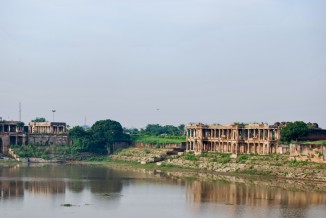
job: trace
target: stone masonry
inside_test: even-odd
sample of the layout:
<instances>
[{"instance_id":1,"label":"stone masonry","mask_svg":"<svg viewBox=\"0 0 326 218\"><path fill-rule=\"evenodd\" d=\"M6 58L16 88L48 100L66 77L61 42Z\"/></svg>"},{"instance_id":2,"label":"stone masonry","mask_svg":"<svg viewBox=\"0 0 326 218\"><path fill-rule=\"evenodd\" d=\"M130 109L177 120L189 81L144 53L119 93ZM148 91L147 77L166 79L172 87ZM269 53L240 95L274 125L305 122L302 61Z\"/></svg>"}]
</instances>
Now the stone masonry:
<instances>
[{"instance_id":1,"label":"stone masonry","mask_svg":"<svg viewBox=\"0 0 326 218\"><path fill-rule=\"evenodd\" d=\"M236 124L236 123L229 125L206 125L199 123L186 126L187 131L186 132L187 141L186 150L197 153L206 152L216 152L238 154L265 154L276 153L280 138L280 129L276 126L269 125L264 123L258 124Z\"/></svg>"}]
</instances>

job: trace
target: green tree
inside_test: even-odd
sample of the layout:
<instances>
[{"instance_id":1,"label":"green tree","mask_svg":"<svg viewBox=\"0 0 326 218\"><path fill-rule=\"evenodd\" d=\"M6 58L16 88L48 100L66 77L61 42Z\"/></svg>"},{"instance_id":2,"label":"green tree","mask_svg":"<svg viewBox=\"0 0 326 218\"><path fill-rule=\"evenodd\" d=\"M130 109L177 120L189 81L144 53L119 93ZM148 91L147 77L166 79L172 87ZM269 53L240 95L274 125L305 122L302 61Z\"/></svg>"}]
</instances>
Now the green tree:
<instances>
[{"instance_id":1,"label":"green tree","mask_svg":"<svg viewBox=\"0 0 326 218\"><path fill-rule=\"evenodd\" d=\"M79 151L83 151L99 153L112 153L112 148L114 143L119 142L130 142L130 135L123 133L123 129L120 123L116 121L111 120L107 119L109 120L104 120L98 121L88 130L86 130L82 127L78 126L73 128L69 131L70 136L73 142L73 146Z\"/></svg>"},{"instance_id":2,"label":"green tree","mask_svg":"<svg viewBox=\"0 0 326 218\"><path fill-rule=\"evenodd\" d=\"M123 129L120 123L119 122L108 119L106 120L97 121L91 128L93 144L91 150L91 151L100 153L104 153L106 152L111 153L113 144L116 142L130 141L130 136L126 134L123 133Z\"/></svg>"},{"instance_id":3,"label":"green tree","mask_svg":"<svg viewBox=\"0 0 326 218\"><path fill-rule=\"evenodd\" d=\"M33 122L47 122L45 118L41 117L37 117L33 120L31 121Z\"/></svg>"},{"instance_id":4,"label":"green tree","mask_svg":"<svg viewBox=\"0 0 326 218\"><path fill-rule=\"evenodd\" d=\"M296 121L292 123L290 123L288 124L281 129L281 137L282 141L289 142L293 141L291 140L295 140L297 141L299 137L305 136L308 134L309 130L309 128L307 124L302 121Z\"/></svg>"},{"instance_id":5,"label":"green tree","mask_svg":"<svg viewBox=\"0 0 326 218\"><path fill-rule=\"evenodd\" d=\"M148 124L145 129L141 129L140 133L143 134L154 135L156 136L164 134L169 135L178 136L183 135L184 129L184 125L181 125L178 127L172 125L168 125L162 126L158 124Z\"/></svg>"},{"instance_id":6,"label":"green tree","mask_svg":"<svg viewBox=\"0 0 326 218\"><path fill-rule=\"evenodd\" d=\"M180 135L185 135L185 125L184 124L180 124L178 127L179 131L180 131Z\"/></svg>"},{"instance_id":7,"label":"green tree","mask_svg":"<svg viewBox=\"0 0 326 218\"><path fill-rule=\"evenodd\" d=\"M74 148L78 151L83 152L89 151L92 146L92 142L93 142L92 138L92 134L91 131L86 131L83 127L77 126L75 127L73 127L69 132L69 134L72 140L72 144Z\"/></svg>"},{"instance_id":8,"label":"green tree","mask_svg":"<svg viewBox=\"0 0 326 218\"><path fill-rule=\"evenodd\" d=\"M139 134L139 130L136 128L125 128L124 126L123 131L125 134Z\"/></svg>"},{"instance_id":9,"label":"green tree","mask_svg":"<svg viewBox=\"0 0 326 218\"><path fill-rule=\"evenodd\" d=\"M24 122L18 122L17 125L17 127L24 127L25 123L24 125Z\"/></svg>"}]
</instances>

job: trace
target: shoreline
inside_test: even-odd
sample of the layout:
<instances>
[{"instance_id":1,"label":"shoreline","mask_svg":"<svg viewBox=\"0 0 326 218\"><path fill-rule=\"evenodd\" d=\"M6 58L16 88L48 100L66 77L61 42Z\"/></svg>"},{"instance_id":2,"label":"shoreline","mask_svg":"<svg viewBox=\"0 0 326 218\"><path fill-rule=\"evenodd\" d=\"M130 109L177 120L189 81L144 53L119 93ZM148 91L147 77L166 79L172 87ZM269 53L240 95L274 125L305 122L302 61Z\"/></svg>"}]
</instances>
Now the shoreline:
<instances>
[{"instance_id":1,"label":"shoreline","mask_svg":"<svg viewBox=\"0 0 326 218\"><path fill-rule=\"evenodd\" d=\"M253 175L240 173L224 172L218 172L205 170L184 168L171 166L167 167L159 166L155 164L144 165L139 163L117 160L112 159L109 161L69 161L62 163L25 163L13 160L9 161L0 161L0 167L14 167L18 165L39 167L55 165L90 165L107 167L113 169L127 171L137 172L156 175L160 178L171 179L180 179L186 181L217 182L239 183L245 185L257 185L272 189L276 188L290 191L301 192L326 192L326 181L316 180L295 178L279 177L271 175Z\"/></svg>"},{"instance_id":2,"label":"shoreline","mask_svg":"<svg viewBox=\"0 0 326 218\"><path fill-rule=\"evenodd\" d=\"M208 182L214 182L223 181L231 183L233 182L248 185L258 185L263 186L267 188L280 188L280 189L303 192L326 192L326 182L322 181L306 179L289 178L283 177L279 177L268 175L253 175L237 173L219 172L207 171L181 168L177 167L165 167L153 166L147 167L141 164L137 164L121 161L113 161L107 162L89 162L85 161L77 162L71 162L71 164L76 164L95 165L107 167L114 169L123 170L134 171L152 174L159 174L160 176L167 177L173 179L178 179L199 181Z\"/></svg>"},{"instance_id":3,"label":"shoreline","mask_svg":"<svg viewBox=\"0 0 326 218\"><path fill-rule=\"evenodd\" d=\"M204 153L200 155L196 155L191 153L173 153L171 149L153 148L142 148L131 147L120 150L110 156L90 153L77 153L73 155L61 156L51 155L50 159L34 158L27 158L33 160L27 162L50 163L54 160L59 160L66 164L72 163L83 164L108 164L113 163L123 165L127 165L136 168L156 170L167 171L179 171L202 173L237 176L240 175L254 177L264 177L272 179L289 179L299 181L322 182L326 183L326 164L309 162L305 161L289 160L287 156L283 155L241 155L236 158L231 158L231 154L223 153ZM9 162L4 160L0 160L0 164L2 161Z\"/></svg>"}]
</instances>

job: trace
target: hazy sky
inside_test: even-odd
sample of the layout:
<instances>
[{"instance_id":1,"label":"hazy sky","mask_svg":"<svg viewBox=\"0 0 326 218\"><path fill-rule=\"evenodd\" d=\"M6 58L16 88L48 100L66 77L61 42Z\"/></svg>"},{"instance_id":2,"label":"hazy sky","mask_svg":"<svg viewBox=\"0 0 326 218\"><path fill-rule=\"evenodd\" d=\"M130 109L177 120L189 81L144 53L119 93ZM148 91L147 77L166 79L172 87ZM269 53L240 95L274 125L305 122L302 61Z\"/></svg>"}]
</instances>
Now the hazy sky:
<instances>
[{"instance_id":1,"label":"hazy sky","mask_svg":"<svg viewBox=\"0 0 326 218\"><path fill-rule=\"evenodd\" d=\"M22 102L22 121L27 122L38 116L52 120L52 109L56 109L55 121L65 121L71 125L83 125L85 115L89 126L99 119L113 119L128 127L144 127L147 123L171 124L175 125L192 122L215 123L248 122L267 122L299 120L317 122L326 129L326 0L287 0L105 0L0 0L0 116L8 120L18 120L18 103Z\"/></svg>"}]
</instances>

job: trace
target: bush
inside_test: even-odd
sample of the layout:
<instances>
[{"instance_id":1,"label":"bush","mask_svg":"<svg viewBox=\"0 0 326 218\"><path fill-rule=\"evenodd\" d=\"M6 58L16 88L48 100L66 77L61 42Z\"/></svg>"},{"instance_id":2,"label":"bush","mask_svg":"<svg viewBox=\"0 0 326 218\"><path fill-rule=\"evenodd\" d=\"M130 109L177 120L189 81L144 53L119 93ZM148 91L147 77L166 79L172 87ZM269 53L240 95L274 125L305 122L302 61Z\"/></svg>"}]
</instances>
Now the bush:
<instances>
[{"instance_id":1,"label":"bush","mask_svg":"<svg viewBox=\"0 0 326 218\"><path fill-rule=\"evenodd\" d=\"M244 154L242 154L238 156L236 160L236 163L241 163L241 164L246 162L247 159L248 161L248 155Z\"/></svg>"},{"instance_id":2,"label":"bush","mask_svg":"<svg viewBox=\"0 0 326 218\"><path fill-rule=\"evenodd\" d=\"M214 162L225 164L230 162L231 160L231 154L225 153L218 153L216 154L215 154L211 160Z\"/></svg>"},{"instance_id":3,"label":"bush","mask_svg":"<svg viewBox=\"0 0 326 218\"><path fill-rule=\"evenodd\" d=\"M197 159L196 155L192 153L187 153L185 157L186 160L196 161Z\"/></svg>"},{"instance_id":4,"label":"bush","mask_svg":"<svg viewBox=\"0 0 326 218\"><path fill-rule=\"evenodd\" d=\"M295 158L294 160L288 161L288 165L297 167L301 167L307 165L308 163L308 161L297 161Z\"/></svg>"}]
</instances>

